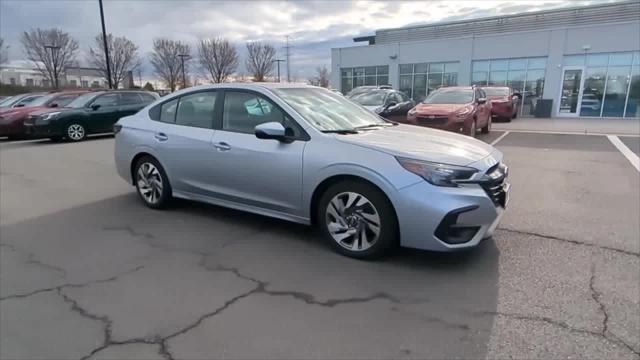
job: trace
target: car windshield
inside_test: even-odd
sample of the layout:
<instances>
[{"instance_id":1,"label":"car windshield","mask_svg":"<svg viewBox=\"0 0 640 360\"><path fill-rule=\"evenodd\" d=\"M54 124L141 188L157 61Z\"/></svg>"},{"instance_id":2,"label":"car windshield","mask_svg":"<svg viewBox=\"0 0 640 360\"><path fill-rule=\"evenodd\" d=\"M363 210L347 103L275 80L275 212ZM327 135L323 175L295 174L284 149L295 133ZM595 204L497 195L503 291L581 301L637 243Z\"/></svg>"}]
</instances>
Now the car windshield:
<instances>
[{"instance_id":1,"label":"car windshield","mask_svg":"<svg viewBox=\"0 0 640 360\"><path fill-rule=\"evenodd\" d=\"M14 97L8 97L8 98L1 100L0 101L0 107L1 107L6 104L9 104L11 102Z\"/></svg>"},{"instance_id":2,"label":"car windshield","mask_svg":"<svg viewBox=\"0 0 640 360\"><path fill-rule=\"evenodd\" d=\"M483 88L487 96L508 96L509 94L509 88L508 88L487 87Z\"/></svg>"},{"instance_id":3,"label":"car windshield","mask_svg":"<svg viewBox=\"0 0 640 360\"><path fill-rule=\"evenodd\" d=\"M462 104L469 103L473 101L473 90L467 90L462 89L458 90L437 91L432 93L422 102L428 104Z\"/></svg>"},{"instance_id":4,"label":"car windshield","mask_svg":"<svg viewBox=\"0 0 640 360\"><path fill-rule=\"evenodd\" d=\"M364 106L379 106L383 104L386 96L386 92L378 90L376 91L371 91L355 95L350 98L351 100L356 102Z\"/></svg>"},{"instance_id":5,"label":"car windshield","mask_svg":"<svg viewBox=\"0 0 640 360\"><path fill-rule=\"evenodd\" d=\"M315 88L278 88L273 91L295 110L313 126L321 131L329 132L336 131L352 131L364 127L382 125L390 124L389 123L371 112L357 105L351 101L328 90Z\"/></svg>"},{"instance_id":6,"label":"car windshield","mask_svg":"<svg viewBox=\"0 0 640 360\"><path fill-rule=\"evenodd\" d=\"M88 93L80 96L75 99L68 104L67 103L66 107L73 108L81 108L85 106L89 101L101 93L98 93L94 92L92 93Z\"/></svg>"},{"instance_id":7,"label":"car windshield","mask_svg":"<svg viewBox=\"0 0 640 360\"><path fill-rule=\"evenodd\" d=\"M30 106L40 106L44 105L52 99L56 97L58 95L56 94L50 94L38 98L34 100L29 103Z\"/></svg>"}]
</instances>

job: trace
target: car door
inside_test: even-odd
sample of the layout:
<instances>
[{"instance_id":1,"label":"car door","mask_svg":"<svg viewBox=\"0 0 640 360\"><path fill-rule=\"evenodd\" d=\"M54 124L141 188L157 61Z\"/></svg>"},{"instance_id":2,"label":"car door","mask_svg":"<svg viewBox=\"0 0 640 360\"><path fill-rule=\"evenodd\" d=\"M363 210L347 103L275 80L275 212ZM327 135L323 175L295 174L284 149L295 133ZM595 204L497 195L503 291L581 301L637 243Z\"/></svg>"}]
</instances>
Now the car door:
<instances>
[{"instance_id":1,"label":"car door","mask_svg":"<svg viewBox=\"0 0 640 360\"><path fill-rule=\"evenodd\" d=\"M150 115L155 122L153 127L153 131L147 134L150 143L158 155L162 164L169 176L173 190L178 195L197 198L203 196L212 197L214 193L212 184L215 180L217 172L222 171L214 164L214 158L218 155L212 145L213 125L217 113L216 108L219 95L217 91L208 90L189 94L169 100L156 106L150 111Z\"/></svg>"},{"instance_id":2,"label":"car door","mask_svg":"<svg viewBox=\"0 0 640 360\"><path fill-rule=\"evenodd\" d=\"M412 106L408 107L410 103L402 97L400 93L394 91L390 93L387 99L388 102L394 102L397 104L389 108L386 118L393 121L402 122L406 122L407 111L408 112Z\"/></svg>"},{"instance_id":3,"label":"car door","mask_svg":"<svg viewBox=\"0 0 640 360\"><path fill-rule=\"evenodd\" d=\"M114 124L119 118L119 93L105 93L97 97L89 104L88 111L89 122L87 125L89 132L94 133L111 132Z\"/></svg>"},{"instance_id":4,"label":"car door","mask_svg":"<svg viewBox=\"0 0 640 360\"><path fill-rule=\"evenodd\" d=\"M249 206L290 214L299 214L302 205L302 161L306 135L300 126L272 101L262 94L243 90L225 90L222 117L222 122L217 125L213 140L215 155L215 190L217 198ZM254 132L255 126L269 122L281 122L290 135L291 141L284 142L271 139L258 139Z\"/></svg>"},{"instance_id":5,"label":"car door","mask_svg":"<svg viewBox=\"0 0 640 360\"><path fill-rule=\"evenodd\" d=\"M475 97L476 117L477 121L476 126L479 128L484 127L487 123L490 116L490 110L489 106L490 102L486 97L486 94L480 89L475 89ZM484 99L486 100L484 104L478 102L479 99Z\"/></svg>"},{"instance_id":6,"label":"car door","mask_svg":"<svg viewBox=\"0 0 640 360\"><path fill-rule=\"evenodd\" d=\"M131 92L122 92L119 97L118 118L119 118L135 114L144 107L144 103L142 98L139 93Z\"/></svg>"}]
</instances>

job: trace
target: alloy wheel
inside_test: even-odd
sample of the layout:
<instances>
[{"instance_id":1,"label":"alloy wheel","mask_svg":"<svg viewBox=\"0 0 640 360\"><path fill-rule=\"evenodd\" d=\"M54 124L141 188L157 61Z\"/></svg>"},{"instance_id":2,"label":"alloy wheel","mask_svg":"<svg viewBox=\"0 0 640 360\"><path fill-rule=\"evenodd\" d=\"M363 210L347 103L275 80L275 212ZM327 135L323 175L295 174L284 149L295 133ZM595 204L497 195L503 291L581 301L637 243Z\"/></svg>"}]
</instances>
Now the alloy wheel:
<instances>
[{"instance_id":1,"label":"alloy wheel","mask_svg":"<svg viewBox=\"0 0 640 360\"><path fill-rule=\"evenodd\" d=\"M362 195L354 192L343 192L333 197L327 206L325 217L328 231L335 242L346 249L357 252L367 250L377 242L380 236L381 225L379 213L371 201Z\"/></svg>"},{"instance_id":2,"label":"alloy wheel","mask_svg":"<svg viewBox=\"0 0 640 360\"><path fill-rule=\"evenodd\" d=\"M137 173L137 186L141 196L150 204L157 204L161 197L163 188L162 176L156 167L152 163L145 162L139 166Z\"/></svg>"},{"instance_id":3,"label":"alloy wheel","mask_svg":"<svg viewBox=\"0 0 640 360\"><path fill-rule=\"evenodd\" d=\"M85 135L85 130L82 125L76 124L71 124L67 129L67 135L71 140L76 141L83 139Z\"/></svg>"}]
</instances>

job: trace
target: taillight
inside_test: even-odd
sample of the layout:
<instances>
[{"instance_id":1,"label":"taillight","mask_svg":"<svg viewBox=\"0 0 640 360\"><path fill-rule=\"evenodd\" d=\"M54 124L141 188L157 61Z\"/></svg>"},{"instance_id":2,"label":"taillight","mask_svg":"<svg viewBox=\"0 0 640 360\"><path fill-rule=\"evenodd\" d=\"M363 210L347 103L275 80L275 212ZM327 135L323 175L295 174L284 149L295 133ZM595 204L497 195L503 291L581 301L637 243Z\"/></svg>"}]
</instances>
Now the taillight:
<instances>
[{"instance_id":1,"label":"taillight","mask_svg":"<svg viewBox=\"0 0 640 360\"><path fill-rule=\"evenodd\" d=\"M122 127L123 126L119 124L115 124L114 123L113 128L114 135L119 133L121 131Z\"/></svg>"}]
</instances>

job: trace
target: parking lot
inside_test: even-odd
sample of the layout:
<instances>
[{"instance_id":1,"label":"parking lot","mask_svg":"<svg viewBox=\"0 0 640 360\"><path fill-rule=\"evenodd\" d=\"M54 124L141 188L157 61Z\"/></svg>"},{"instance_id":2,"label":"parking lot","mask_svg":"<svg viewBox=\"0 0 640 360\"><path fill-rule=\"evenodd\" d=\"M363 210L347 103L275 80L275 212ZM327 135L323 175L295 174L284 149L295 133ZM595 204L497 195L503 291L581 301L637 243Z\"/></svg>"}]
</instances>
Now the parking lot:
<instances>
[{"instance_id":1,"label":"parking lot","mask_svg":"<svg viewBox=\"0 0 640 360\"><path fill-rule=\"evenodd\" d=\"M48 141L0 142L0 358L5 359L120 359L287 358L291 359L414 358L547 358L640 359L640 173L606 136L532 133L495 131L481 140L494 143L505 155L513 187L510 205L494 237L472 251L448 254L403 250L382 261L359 261L333 254L312 228L217 207L182 201L169 211L151 211L140 202L132 188L116 175L113 162L113 137L101 137L78 143L52 143ZM640 154L640 137L618 137L633 153Z\"/></svg>"}]
</instances>

